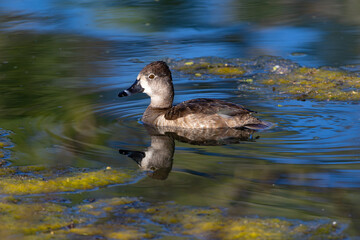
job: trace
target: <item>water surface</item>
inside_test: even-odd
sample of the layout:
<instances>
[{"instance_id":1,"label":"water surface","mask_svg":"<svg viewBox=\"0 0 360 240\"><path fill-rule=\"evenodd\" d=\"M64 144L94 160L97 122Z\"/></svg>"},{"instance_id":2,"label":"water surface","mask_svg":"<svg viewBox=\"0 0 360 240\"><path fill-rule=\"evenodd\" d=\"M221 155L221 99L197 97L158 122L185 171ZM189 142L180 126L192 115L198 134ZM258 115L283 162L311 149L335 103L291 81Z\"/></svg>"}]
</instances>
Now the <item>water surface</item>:
<instances>
[{"instance_id":1,"label":"water surface","mask_svg":"<svg viewBox=\"0 0 360 240\"><path fill-rule=\"evenodd\" d=\"M262 55L272 55L290 59L299 64L309 66L347 66L360 63L358 3L331 1L304 2L294 1L161 1L102 1L37 1L30 3L11 1L1 3L0 20L0 128L12 131L11 140L14 145L7 160L14 166L43 164L49 166L99 168L108 166L138 170L138 164L126 156L119 154L119 149L143 151L150 146L151 135L139 121L150 100L144 93L120 99L117 92L130 86L143 66L151 61L170 58L179 59L209 56L248 59ZM306 220L332 219L349 223L349 234L359 237L360 211L358 204L360 183L360 105L356 102L276 100L272 94L264 94L263 89L244 90L242 82L235 78L226 79L216 76L200 80L174 70L173 75L176 93L175 102L200 97L217 98L241 104L260 113L258 117L276 124L272 129L255 133L251 140L217 146L205 146L176 141L171 173L162 181L147 176L130 185L100 189L95 191L63 195L74 204L86 199L116 196L136 196L152 202L173 201L180 204L198 206L219 206L228 208L230 213L239 216L275 217ZM352 71L360 71L354 65Z\"/></svg>"}]
</instances>

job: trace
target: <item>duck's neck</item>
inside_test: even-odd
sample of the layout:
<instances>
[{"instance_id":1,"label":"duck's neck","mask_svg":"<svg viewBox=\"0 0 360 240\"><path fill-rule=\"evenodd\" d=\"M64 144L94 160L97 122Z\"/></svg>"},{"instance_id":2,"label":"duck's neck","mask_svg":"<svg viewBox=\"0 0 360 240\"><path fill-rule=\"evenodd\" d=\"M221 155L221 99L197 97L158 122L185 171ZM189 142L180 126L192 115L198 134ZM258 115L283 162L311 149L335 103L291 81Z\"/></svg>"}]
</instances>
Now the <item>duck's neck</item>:
<instances>
[{"instance_id":1,"label":"duck's neck","mask_svg":"<svg viewBox=\"0 0 360 240\"><path fill-rule=\"evenodd\" d=\"M155 108L150 105L152 104L150 104L145 111L143 115L141 120L145 123L152 125L154 125L154 123L158 117L165 114L170 110L172 106L164 108L159 108L155 107Z\"/></svg>"},{"instance_id":2,"label":"duck's neck","mask_svg":"<svg viewBox=\"0 0 360 240\"><path fill-rule=\"evenodd\" d=\"M173 93L172 95L166 96L162 96L156 95L151 97L151 101L149 107L154 108L158 108L162 109L171 108L173 103Z\"/></svg>"},{"instance_id":3,"label":"duck's neck","mask_svg":"<svg viewBox=\"0 0 360 240\"><path fill-rule=\"evenodd\" d=\"M171 108L173 103L174 95L174 91L172 83L171 83L164 85L158 87L160 88L151 91L149 95L151 99L151 102L149 106L152 108L161 108L159 109Z\"/></svg>"}]
</instances>

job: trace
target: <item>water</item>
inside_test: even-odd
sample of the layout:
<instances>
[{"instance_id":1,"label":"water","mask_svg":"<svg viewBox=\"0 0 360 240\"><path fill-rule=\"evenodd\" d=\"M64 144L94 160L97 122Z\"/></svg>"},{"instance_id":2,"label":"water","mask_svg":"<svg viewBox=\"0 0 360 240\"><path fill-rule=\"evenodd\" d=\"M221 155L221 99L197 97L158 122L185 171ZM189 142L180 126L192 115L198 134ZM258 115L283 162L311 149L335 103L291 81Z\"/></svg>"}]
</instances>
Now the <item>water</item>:
<instances>
[{"instance_id":1,"label":"water","mask_svg":"<svg viewBox=\"0 0 360 240\"><path fill-rule=\"evenodd\" d=\"M151 61L167 58L181 59L208 56L247 59L262 55L272 55L287 58L305 66L342 66L360 63L359 3L355 2L322 1L312 2L286 1L159 1L80 1L76 2L62 1L10 1L0 3L0 127L12 131L11 140L14 144L9 160L13 166L44 164L48 166L100 168L106 166L137 170L139 166L127 156L119 154L119 149L143 151L150 146L151 136L139 120L149 101L147 96L140 94L121 99L117 97L118 92L130 86L143 66ZM328 218L349 223L349 234L359 237L360 221L358 202L360 195L360 107L359 103L274 100L273 95L238 90L241 83L234 79L221 79L217 77L201 80L173 71L176 94L175 102L200 97L217 98L242 104L261 113L258 117L277 124L273 129L255 133L252 140L216 146L205 146L176 141L171 171L164 182L147 176L132 184L65 196L75 203L90 197L131 196L143 197L147 201L174 201L180 204L199 206L219 206L228 208L230 213L237 216L281 217L293 219L310 220Z\"/></svg>"}]
</instances>

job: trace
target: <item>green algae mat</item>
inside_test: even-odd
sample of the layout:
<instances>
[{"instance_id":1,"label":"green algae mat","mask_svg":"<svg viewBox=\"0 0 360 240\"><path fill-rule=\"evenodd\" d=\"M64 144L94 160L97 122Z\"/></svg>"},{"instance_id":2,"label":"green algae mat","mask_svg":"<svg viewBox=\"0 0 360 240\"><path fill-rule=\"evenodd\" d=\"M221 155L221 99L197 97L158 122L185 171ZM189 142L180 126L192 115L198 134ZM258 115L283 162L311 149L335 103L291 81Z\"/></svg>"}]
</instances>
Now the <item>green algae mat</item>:
<instances>
[{"instance_id":1,"label":"green algae mat","mask_svg":"<svg viewBox=\"0 0 360 240\"><path fill-rule=\"evenodd\" d=\"M181 206L171 203L164 203L156 204L144 202L136 198L123 198L102 199L94 202L73 207L66 207L62 205L50 203L28 203L9 198L0 203L0 233L2 237L10 237L22 236L22 239L341 239L345 237L341 233L344 226L333 222L301 222L282 220L274 218L269 219L228 217L222 208L200 208Z\"/></svg>"},{"instance_id":2,"label":"green algae mat","mask_svg":"<svg viewBox=\"0 0 360 240\"><path fill-rule=\"evenodd\" d=\"M174 69L191 77L201 79L211 78L218 76L225 79L229 78L233 78L238 80L240 84L252 84L254 87L266 90L276 98L292 98L300 100L311 100L356 101L360 100L360 71L352 71L349 69L359 69L355 66L346 66L339 68L329 67L313 68L303 67L289 60L271 56L250 60L211 58L201 58L177 61L168 60Z\"/></svg>"},{"instance_id":3,"label":"green algae mat","mask_svg":"<svg viewBox=\"0 0 360 240\"><path fill-rule=\"evenodd\" d=\"M135 176L121 170L112 169L110 168L98 170L74 169L65 174L64 173L58 174L44 170L39 167L33 166L35 167L30 167L4 168L0 169L0 174L1 178L0 183L0 193L3 194L22 195L37 194L63 192L68 192L86 190L102 187L114 184L122 184L131 180ZM48 176L48 178L44 178L44 174ZM34 177L34 173L39 176Z\"/></svg>"}]
</instances>

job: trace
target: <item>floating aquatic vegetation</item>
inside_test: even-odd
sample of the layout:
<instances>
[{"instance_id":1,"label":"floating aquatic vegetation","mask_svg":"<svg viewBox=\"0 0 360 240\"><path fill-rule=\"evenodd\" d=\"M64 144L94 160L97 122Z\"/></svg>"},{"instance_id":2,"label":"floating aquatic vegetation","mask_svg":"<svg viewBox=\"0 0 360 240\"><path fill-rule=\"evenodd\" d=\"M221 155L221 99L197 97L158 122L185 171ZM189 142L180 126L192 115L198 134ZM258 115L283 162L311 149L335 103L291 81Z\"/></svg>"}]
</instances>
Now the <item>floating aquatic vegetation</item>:
<instances>
[{"instance_id":1,"label":"floating aquatic vegetation","mask_svg":"<svg viewBox=\"0 0 360 240\"><path fill-rule=\"evenodd\" d=\"M264 56L249 60L212 58L200 58L183 60L175 62L169 61L172 67L181 72L204 78L204 76L210 77L215 75L223 78L234 77L239 78L240 85L254 85L258 91L266 86L272 86L273 92L281 94L281 98L295 98L301 100L309 99L322 100L332 100L345 101L360 100L360 75L356 70L357 68L344 67L340 68L316 68L300 67L297 63L277 57L267 56ZM275 93L274 97L279 98Z\"/></svg>"},{"instance_id":2,"label":"floating aquatic vegetation","mask_svg":"<svg viewBox=\"0 0 360 240\"><path fill-rule=\"evenodd\" d=\"M74 223L79 223L82 218L73 219L72 216L66 213L67 208L58 204L46 203L14 203L0 202L0 220L2 223L0 226L0 234L3 240L4 239L11 236L22 235L34 235L40 232L46 232L64 227Z\"/></svg>"},{"instance_id":3,"label":"floating aquatic vegetation","mask_svg":"<svg viewBox=\"0 0 360 240\"><path fill-rule=\"evenodd\" d=\"M216 75L223 78L227 78L231 77L240 78L246 74L247 76L262 73L285 74L290 72L294 69L299 68L299 65L289 60L278 57L268 56L264 56L248 60L236 58L235 59L215 58L214 57L202 58L188 59L177 61L168 60L168 62L172 68L178 71L198 77Z\"/></svg>"},{"instance_id":4,"label":"floating aquatic vegetation","mask_svg":"<svg viewBox=\"0 0 360 240\"><path fill-rule=\"evenodd\" d=\"M275 91L287 94L301 100L309 99L322 100L338 100L343 101L360 100L360 77L348 72L340 70L330 70L322 68L319 69L302 67L302 68L297 69L290 73L282 76L280 75L274 75L269 78L262 81L263 84L273 86Z\"/></svg>"},{"instance_id":5,"label":"floating aquatic vegetation","mask_svg":"<svg viewBox=\"0 0 360 240\"><path fill-rule=\"evenodd\" d=\"M122 170L112 169L91 170L79 169L71 169L65 172L52 172L42 167L34 166L30 166L26 167L16 167L0 168L0 193L3 194L24 195L31 194L37 194L57 192L65 192L94 189L98 187L102 187L114 184L121 184L133 180L134 174Z\"/></svg>"},{"instance_id":6,"label":"floating aquatic vegetation","mask_svg":"<svg viewBox=\"0 0 360 240\"><path fill-rule=\"evenodd\" d=\"M343 225L324 221L314 222L306 222L282 220L274 218L267 219L255 218L228 217L224 210L217 208L203 208L183 206L169 203L161 204L156 204L144 202L136 198L124 198L100 199L92 203L84 204L73 207L65 207L58 204L16 203L0 203L0 219L4 224L0 226L0 233L6 236L23 235L25 239L81 239L81 237L105 239L127 239L178 238L192 239L196 238L205 239L307 239L311 238L318 239L340 239L346 236L342 235Z\"/></svg>"},{"instance_id":7,"label":"floating aquatic vegetation","mask_svg":"<svg viewBox=\"0 0 360 240\"><path fill-rule=\"evenodd\" d=\"M231 65L227 63L218 62L216 63L208 62L199 60L198 62L188 61L183 62L179 63L174 66L174 69L188 74L192 74L196 76L196 77L200 77L205 74L219 75L225 77L225 78L232 77L237 77L241 76L246 72L245 69L237 65Z\"/></svg>"},{"instance_id":8,"label":"floating aquatic vegetation","mask_svg":"<svg viewBox=\"0 0 360 240\"><path fill-rule=\"evenodd\" d=\"M313 228L308 225L285 220L281 220L276 218L263 219L257 218L232 218L224 216L224 212L217 208L189 208L175 205L159 209L157 213L153 215L152 219L160 224L173 225L173 229L176 233L194 236L207 239L283 239L304 238L307 234L327 238L334 234L339 236L336 232L338 227L329 223L313 223L317 226Z\"/></svg>"}]
</instances>

